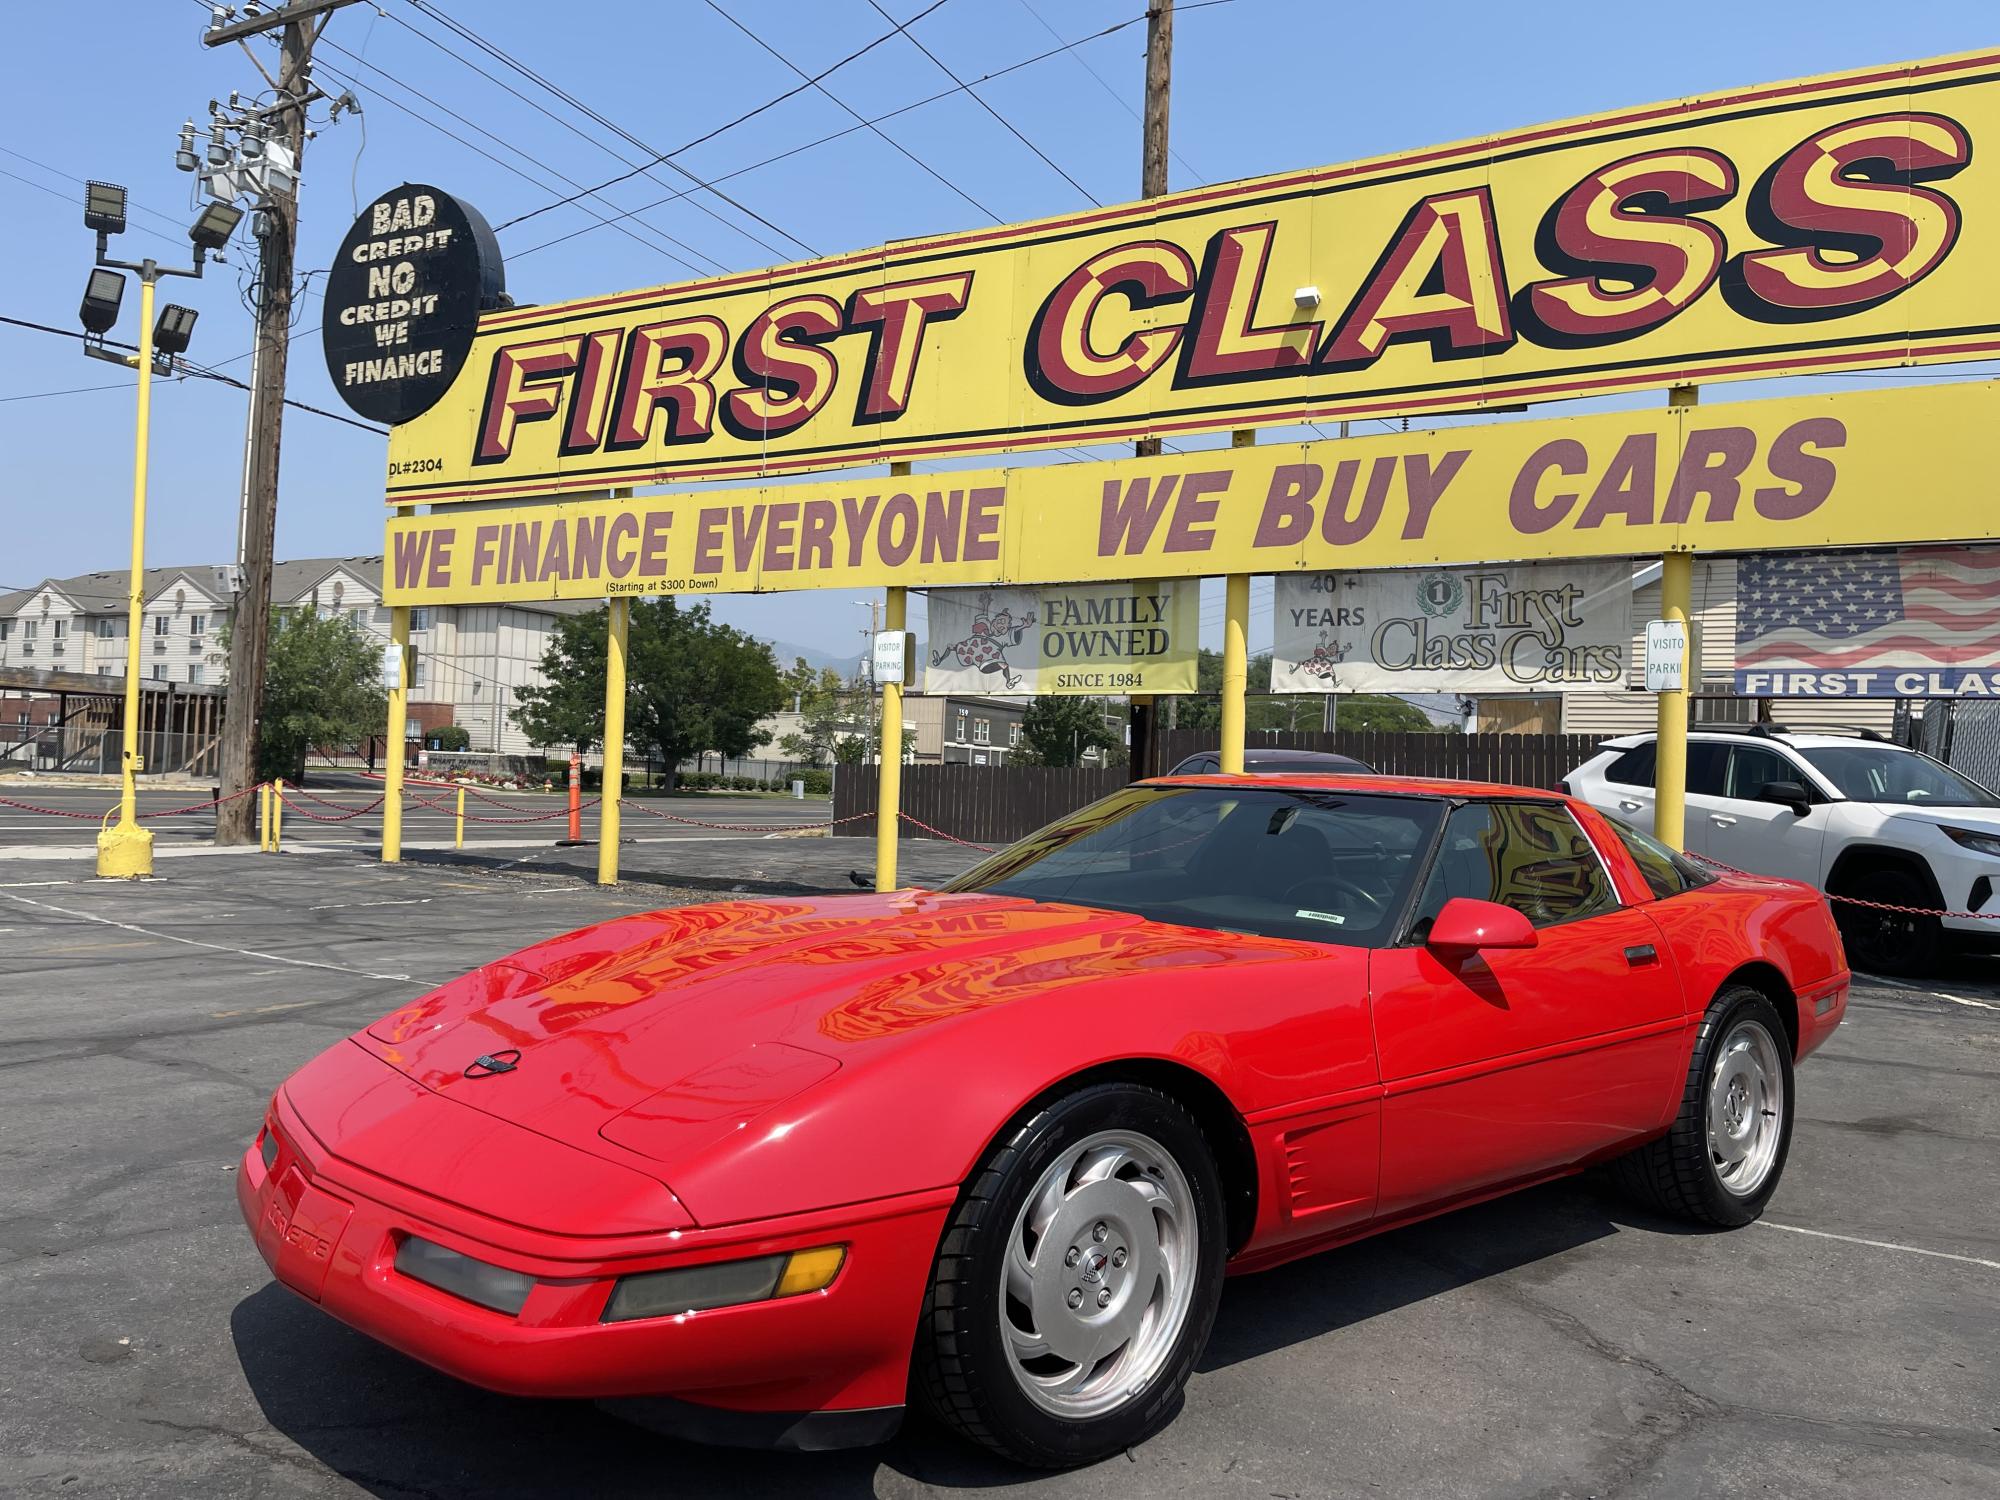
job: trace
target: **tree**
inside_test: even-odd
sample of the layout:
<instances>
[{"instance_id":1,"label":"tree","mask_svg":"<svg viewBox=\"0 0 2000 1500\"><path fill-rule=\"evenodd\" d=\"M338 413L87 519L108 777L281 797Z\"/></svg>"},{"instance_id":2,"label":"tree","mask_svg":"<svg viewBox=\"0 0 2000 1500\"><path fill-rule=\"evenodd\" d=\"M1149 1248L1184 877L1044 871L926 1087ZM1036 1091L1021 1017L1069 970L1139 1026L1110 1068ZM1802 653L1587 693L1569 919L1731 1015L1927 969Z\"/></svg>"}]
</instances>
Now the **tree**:
<instances>
[{"instance_id":1,"label":"tree","mask_svg":"<svg viewBox=\"0 0 2000 1500\"><path fill-rule=\"evenodd\" d=\"M737 758L770 740L757 723L783 706L788 694L767 645L732 627L713 622L707 602L683 608L675 597L632 600L628 633L627 739L661 756L671 782L678 763L710 751ZM603 689L607 644L607 610L563 619L541 662L545 687L520 689L513 722L539 744L573 743L581 752L599 744L603 733Z\"/></svg>"},{"instance_id":2,"label":"tree","mask_svg":"<svg viewBox=\"0 0 2000 1500\"><path fill-rule=\"evenodd\" d=\"M315 748L349 745L379 733L387 717L381 646L342 616L322 617L311 611L274 612L260 706L256 775L303 781L309 752ZM401 754L401 743L391 746L391 754Z\"/></svg>"},{"instance_id":3,"label":"tree","mask_svg":"<svg viewBox=\"0 0 2000 1500\"><path fill-rule=\"evenodd\" d=\"M1373 730L1415 732L1436 732L1439 728L1417 707L1393 695L1340 695L1336 710L1336 728L1340 730Z\"/></svg>"},{"instance_id":4,"label":"tree","mask_svg":"<svg viewBox=\"0 0 2000 1500\"><path fill-rule=\"evenodd\" d=\"M856 739L852 727L858 711L855 699L838 672L831 668L814 669L802 658L796 658L794 667L783 676L783 688L796 704L801 721L799 731L781 737L777 743L786 756L815 769L825 766L830 759L849 764L861 757L843 754L845 746Z\"/></svg>"},{"instance_id":5,"label":"tree","mask_svg":"<svg viewBox=\"0 0 2000 1500\"><path fill-rule=\"evenodd\" d=\"M1014 754L1015 763L1068 768L1081 763L1082 753L1095 747L1107 753L1121 748L1117 737L1105 723L1097 700L1084 697L1043 696L1032 699L1022 721L1022 739Z\"/></svg>"}]
</instances>

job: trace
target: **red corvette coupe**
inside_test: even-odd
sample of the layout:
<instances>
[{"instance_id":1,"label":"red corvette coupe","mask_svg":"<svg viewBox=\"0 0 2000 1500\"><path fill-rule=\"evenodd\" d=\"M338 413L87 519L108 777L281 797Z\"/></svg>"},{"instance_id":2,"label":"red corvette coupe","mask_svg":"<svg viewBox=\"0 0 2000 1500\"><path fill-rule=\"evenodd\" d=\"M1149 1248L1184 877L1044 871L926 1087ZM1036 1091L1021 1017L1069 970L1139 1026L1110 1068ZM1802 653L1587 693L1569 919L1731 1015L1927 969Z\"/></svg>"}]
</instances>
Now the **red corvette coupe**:
<instances>
[{"instance_id":1,"label":"red corvette coupe","mask_svg":"<svg viewBox=\"0 0 2000 1500\"><path fill-rule=\"evenodd\" d=\"M238 1176L241 1208L279 1280L355 1328L458 1377L504 1392L595 1399L664 1430L723 1441L826 1447L882 1439L912 1394L965 1436L1031 1465L1087 1463L1140 1441L1169 1421L1210 1332L1225 1274L1254 1270L1601 1162L1660 1209L1721 1227L1756 1219L1783 1172L1794 1118L1793 1067L1842 1020L1850 978L1825 900L1802 884L1711 872L1568 798L1487 785L1298 776L1172 778L1124 789L985 861L941 891L728 902L625 917L532 947L418 998L304 1066L279 1089Z\"/></svg>"}]
</instances>

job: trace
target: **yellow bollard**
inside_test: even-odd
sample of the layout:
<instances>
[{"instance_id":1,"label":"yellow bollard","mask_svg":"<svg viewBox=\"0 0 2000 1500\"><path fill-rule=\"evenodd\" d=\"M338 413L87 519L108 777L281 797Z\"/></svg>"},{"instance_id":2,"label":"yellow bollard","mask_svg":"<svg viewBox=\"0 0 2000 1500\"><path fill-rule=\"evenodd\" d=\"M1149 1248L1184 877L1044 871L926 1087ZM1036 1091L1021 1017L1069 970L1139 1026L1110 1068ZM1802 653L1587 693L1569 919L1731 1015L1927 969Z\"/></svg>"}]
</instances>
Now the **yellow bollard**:
<instances>
[{"instance_id":1,"label":"yellow bollard","mask_svg":"<svg viewBox=\"0 0 2000 1500\"><path fill-rule=\"evenodd\" d=\"M384 764L381 861L385 863L400 863L402 834L409 679L411 675L411 655L410 651L411 609L405 605L391 608L391 644L398 653L395 683L388 692L387 758Z\"/></svg>"},{"instance_id":2,"label":"yellow bollard","mask_svg":"<svg viewBox=\"0 0 2000 1500\"><path fill-rule=\"evenodd\" d=\"M276 778L273 783L272 792L271 853L281 853L283 798L283 778Z\"/></svg>"},{"instance_id":3,"label":"yellow bollard","mask_svg":"<svg viewBox=\"0 0 2000 1500\"><path fill-rule=\"evenodd\" d=\"M462 850L464 839L465 807L466 789L461 784L457 790L456 808L455 848Z\"/></svg>"},{"instance_id":4,"label":"yellow bollard","mask_svg":"<svg viewBox=\"0 0 2000 1500\"><path fill-rule=\"evenodd\" d=\"M902 685L892 683L880 684L881 723L879 749L875 890L886 891L897 889L898 840L900 817L900 791L903 732ZM885 631L895 633L906 630L907 596L905 588L893 587L886 590ZM910 664L906 663L906 676L911 670Z\"/></svg>"},{"instance_id":5,"label":"yellow bollard","mask_svg":"<svg viewBox=\"0 0 2000 1500\"><path fill-rule=\"evenodd\" d=\"M271 849L271 785L267 782L258 786L259 812L259 842L260 852L269 853Z\"/></svg>"}]
</instances>

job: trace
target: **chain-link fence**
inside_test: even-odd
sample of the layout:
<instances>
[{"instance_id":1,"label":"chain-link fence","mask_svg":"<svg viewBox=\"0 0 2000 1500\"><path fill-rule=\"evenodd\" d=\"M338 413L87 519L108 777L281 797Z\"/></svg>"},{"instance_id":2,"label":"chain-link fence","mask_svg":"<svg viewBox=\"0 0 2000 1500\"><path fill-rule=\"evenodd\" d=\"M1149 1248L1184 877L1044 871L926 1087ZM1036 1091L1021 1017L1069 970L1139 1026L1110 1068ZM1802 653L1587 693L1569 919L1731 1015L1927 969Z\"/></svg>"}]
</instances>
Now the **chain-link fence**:
<instances>
[{"instance_id":1,"label":"chain-link fence","mask_svg":"<svg viewBox=\"0 0 2000 1500\"><path fill-rule=\"evenodd\" d=\"M2000 701L1953 699L1930 701L1913 724L1909 741L1918 749L1952 766L1955 770L1988 787L2000 786Z\"/></svg>"}]
</instances>

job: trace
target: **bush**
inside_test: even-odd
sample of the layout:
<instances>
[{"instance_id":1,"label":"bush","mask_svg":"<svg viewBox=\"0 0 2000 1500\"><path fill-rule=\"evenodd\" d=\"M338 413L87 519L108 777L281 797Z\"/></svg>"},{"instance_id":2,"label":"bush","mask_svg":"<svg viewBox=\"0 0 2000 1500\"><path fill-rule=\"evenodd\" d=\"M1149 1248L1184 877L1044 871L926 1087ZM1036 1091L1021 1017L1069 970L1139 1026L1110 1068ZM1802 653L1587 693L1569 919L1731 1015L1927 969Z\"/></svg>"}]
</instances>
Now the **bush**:
<instances>
[{"instance_id":1,"label":"bush","mask_svg":"<svg viewBox=\"0 0 2000 1500\"><path fill-rule=\"evenodd\" d=\"M447 725L433 730L429 737L429 747L440 751L455 752L469 751L471 740L469 731L465 726Z\"/></svg>"},{"instance_id":2,"label":"bush","mask_svg":"<svg viewBox=\"0 0 2000 1500\"><path fill-rule=\"evenodd\" d=\"M805 794L809 796L830 796L832 791L832 774L829 770L808 768L802 771L797 778L803 781Z\"/></svg>"}]
</instances>

